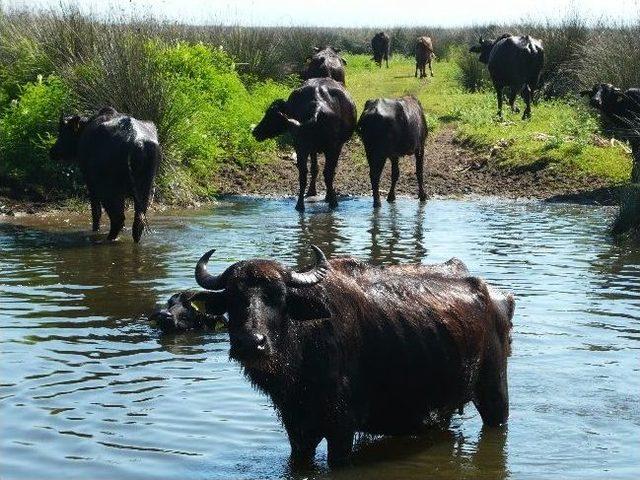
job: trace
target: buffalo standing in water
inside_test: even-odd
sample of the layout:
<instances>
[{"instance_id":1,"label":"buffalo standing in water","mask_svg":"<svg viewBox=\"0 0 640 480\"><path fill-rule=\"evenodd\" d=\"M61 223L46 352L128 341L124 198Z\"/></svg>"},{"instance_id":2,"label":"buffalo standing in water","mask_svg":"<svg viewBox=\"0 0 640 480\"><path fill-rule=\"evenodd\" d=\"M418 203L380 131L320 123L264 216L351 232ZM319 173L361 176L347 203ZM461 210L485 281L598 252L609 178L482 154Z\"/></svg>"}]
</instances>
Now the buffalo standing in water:
<instances>
[{"instance_id":1,"label":"buffalo standing in water","mask_svg":"<svg viewBox=\"0 0 640 480\"><path fill-rule=\"evenodd\" d=\"M340 49L328 46L323 49L319 47L314 47L315 54L310 59L302 75L303 80L308 80L314 78L331 78L345 86L345 71L344 67L347 63L346 60L339 55Z\"/></svg>"},{"instance_id":2,"label":"buffalo standing in water","mask_svg":"<svg viewBox=\"0 0 640 480\"><path fill-rule=\"evenodd\" d=\"M195 312L205 312L210 318L227 313L231 358L239 362L249 380L271 398L288 434L293 462L305 464L312 461L318 443L326 437L330 467L344 463L351 455L355 432L384 435L415 435L435 426L446 427L454 412L472 400L480 413L485 426L499 426L508 420L507 358L510 354L510 334L514 309L513 297L488 286L483 280L471 276L463 263L455 258L441 265L403 265L384 267L375 266L350 258L327 260L318 247L313 247L317 259L313 267L300 273L272 260L250 260L237 262L218 275L209 274L206 267L213 251L206 253L196 265L196 280L206 291L197 293L198 310L188 305L175 306L175 302L159 314L165 324L188 325ZM181 300L191 302L190 293Z\"/></svg>"},{"instance_id":3,"label":"buffalo standing in water","mask_svg":"<svg viewBox=\"0 0 640 480\"><path fill-rule=\"evenodd\" d=\"M391 186L386 200L390 202L395 201L395 191L396 183L399 177L399 157L407 155L415 155L419 200L423 201L427 199L423 183L424 157L425 142L427 137L427 127L422 106L414 96L406 96L396 100L383 98L367 101L357 127L358 132L363 141L370 171L370 177L374 201L374 207L380 207L379 182L387 158L391 158L392 166L392 173Z\"/></svg>"},{"instance_id":4,"label":"buffalo standing in water","mask_svg":"<svg viewBox=\"0 0 640 480\"><path fill-rule=\"evenodd\" d=\"M125 223L125 199L129 197L133 198L135 212L132 233L135 242L139 242L146 222L146 214L152 195L153 183L161 158L161 153L156 128L153 122L139 120L119 113L111 107L105 107L92 117L74 116L60 117L58 137L50 152L51 159L58 161L77 161L86 184L91 205L93 231L98 231L103 207L110 219L110 230L107 239L111 241L116 240Z\"/></svg>"},{"instance_id":5,"label":"buffalo standing in water","mask_svg":"<svg viewBox=\"0 0 640 480\"><path fill-rule=\"evenodd\" d=\"M279 99L274 101L267 110L263 118L253 131L254 137L259 141L279 136L289 131L292 135L296 152L299 175L299 190L296 210L304 211L304 200L308 171L307 161L311 156L311 178L308 195L315 196L318 170L317 153L324 153L325 157L324 177L326 188L326 200L332 208L337 207L337 199L333 184L338 161L343 145L353 134L357 120L355 104L341 83L329 78L317 78L306 81L300 88L293 91L287 100Z\"/></svg>"},{"instance_id":6,"label":"buffalo standing in water","mask_svg":"<svg viewBox=\"0 0 640 480\"><path fill-rule=\"evenodd\" d=\"M384 32L379 32L373 37L371 41L371 45L373 53L373 58L376 64L381 68L383 60L386 62L386 67L389 68L388 60L390 55L390 39L388 35Z\"/></svg>"},{"instance_id":7,"label":"buffalo standing in water","mask_svg":"<svg viewBox=\"0 0 640 480\"><path fill-rule=\"evenodd\" d=\"M520 112L514 103L519 92L526 104L522 119L528 119L531 115L531 103L534 91L538 88L540 77L544 63L544 50L540 41L529 36L516 36L505 34L495 40L485 40L480 36L479 44L470 48L471 52L480 54L479 61L487 65L497 95L498 111L498 116L502 118L503 92L504 87L510 87L509 103L513 112Z\"/></svg>"}]
</instances>

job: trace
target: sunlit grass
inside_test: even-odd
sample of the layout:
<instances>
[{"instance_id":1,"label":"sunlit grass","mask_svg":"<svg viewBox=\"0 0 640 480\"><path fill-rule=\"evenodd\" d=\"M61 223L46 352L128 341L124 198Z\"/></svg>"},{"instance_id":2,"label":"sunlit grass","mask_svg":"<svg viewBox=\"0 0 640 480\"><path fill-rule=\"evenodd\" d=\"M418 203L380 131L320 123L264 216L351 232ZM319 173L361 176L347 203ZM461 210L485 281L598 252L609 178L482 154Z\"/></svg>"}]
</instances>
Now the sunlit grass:
<instances>
[{"instance_id":1,"label":"sunlit grass","mask_svg":"<svg viewBox=\"0 0 640 480\"><path fill-rule=\"evenodd\" d=\"M619 143L612 145L597 136L599 129L597 117L580 100L573 98L542 101L533 106L533 117L523 122L520 114L511 113L507 106L504 110L504 121L497 120L495 95L492 91L470 93L463 90L458 81L458 67L453 61L439 61L434 64L435 78L414 79L414 60L407 57L395 56L390 63L390 68L378 68L365 55L348 55L347 85L360 111L367 99L381 97L398 97L405 94L415 94L423 104L430 128L435 131L443 125L449 125L457 129L457 138L466 145L484 154L492 154L493 161L500 165L511 168L555 168L577 175L592 175L608 179L615 183L624 182L630 177L631 157ZM519 107L524 108L523 102L518 100Z\"/></svg>"}]
</instances>

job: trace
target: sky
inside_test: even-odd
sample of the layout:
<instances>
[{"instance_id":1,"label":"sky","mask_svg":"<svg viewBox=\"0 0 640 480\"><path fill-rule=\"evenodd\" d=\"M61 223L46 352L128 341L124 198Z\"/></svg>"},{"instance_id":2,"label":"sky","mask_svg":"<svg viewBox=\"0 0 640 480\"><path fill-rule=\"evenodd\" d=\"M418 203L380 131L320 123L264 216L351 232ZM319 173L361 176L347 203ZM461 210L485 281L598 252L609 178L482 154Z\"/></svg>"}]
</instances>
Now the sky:
<instances>
[{"instance_id":1,"label":"sky","mask_svg":"<svg viewBox=\"0 0 640 480\"><path fill-rule=\"evenodd\" d=\"M190 23L221 23L251 25L263 25L344 26L348 27L369 26L399 26L422 25L452 27L542 19L560 20L572 9L578 11L584 18L597 20L604 17L617 21L631 21L640 19L640 0L441 0L437 1L419 0L278 0L263 1L255 0L78 0L74 1L62 0L62 2L76 5L86 12L104 15L114 10L125 15L132 13L139 15L149 14L158 17ZM45 8L59 8L60 0L0 0L0 5L24 9Z\"/></svg>"}]
</instances>

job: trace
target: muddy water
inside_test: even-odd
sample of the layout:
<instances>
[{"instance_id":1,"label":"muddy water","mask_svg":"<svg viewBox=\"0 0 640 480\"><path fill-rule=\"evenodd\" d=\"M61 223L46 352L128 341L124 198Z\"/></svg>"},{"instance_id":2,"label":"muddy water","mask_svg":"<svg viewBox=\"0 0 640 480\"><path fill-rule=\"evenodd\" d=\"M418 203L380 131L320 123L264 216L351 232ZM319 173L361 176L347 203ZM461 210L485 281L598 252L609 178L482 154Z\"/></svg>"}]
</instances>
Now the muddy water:
<instances>
[{"instance_id":1,"label":"muddy water","mask_svg":"<svg viewBox=\"0 0 640 480\"><path fill-rule=\"evenodd\" d=\"M226 479L283 478L491 478L638 478L640 461L640 249L611 243L605 231L613 213L611 209L523 202L433 200L423 207L408 199L372 214L369 198L344 201L334 214L321 205L312 205L304 216L294 212L292 201L236 199L210 210L153 216L153 230L138 247L128 237L114 245L98 245L86 230L88 218L56 218L23 225L0 223L0 478L179 478ZM510 363L511 420L506 430L484 431L472 405L454 419L450 430L419 438L388 438L360 445L354 466L331 474L325 469L326 445L320 445L317 470L300 474L288 470L288 441L267 399L250 388L237 365L227 360L228 340L223 332L162 338L144 319L144 313L176 290L191 287L193 263L206 248L218 248L212 267L216 270L240 258L273 257L292 265L305 263L310 242L320 245L328 255L348 254L379 263L438 262L457 255L476 273L517 294L513 356Z\"/></svg>"}]
</instances>

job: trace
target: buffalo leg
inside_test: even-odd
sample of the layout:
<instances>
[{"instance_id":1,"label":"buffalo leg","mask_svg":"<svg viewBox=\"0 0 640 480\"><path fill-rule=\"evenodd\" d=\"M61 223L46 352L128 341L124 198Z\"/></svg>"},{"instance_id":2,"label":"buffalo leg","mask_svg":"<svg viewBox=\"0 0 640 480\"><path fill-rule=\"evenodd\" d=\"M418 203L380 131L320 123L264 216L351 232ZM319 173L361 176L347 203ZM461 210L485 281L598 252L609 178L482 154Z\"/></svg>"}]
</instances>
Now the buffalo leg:
<instances>
[{"instance_id":1,"label":"buffalo leg","mask_svg":"<svg viewBox=\"0 0 640 480\"><path fill-rule=\"evenodd\" d=\"M116 240L124 225L125 219L125 204L124 197L118 197L104 202L104 205L106 212L110 219L110 230L106 240L111 241Z\"/></svg>"},{"instance_id":2,"label":"buffalo leg","mask_svg":"<svg viewBox=\"0 0 640 480\"><path fill-rule=\"evenodd\" d=\"M415 75L416 79L418 77L419 65L416 61Z\"/></svg>"},{"instance_id":3,"label":"buffalo leg","mask_svg":"<svg viewBox=\"0 0 640 480\"><path fill-rule=\"evenodd\" d=\"M387 202L391 202L395 201L396 197L395 193L396 185L397 181L399 177L399 160L396 156L396 158L391 158L392 169L391 184L390 190L387 196Z\"/></svg>"},{"instance_id":4,"label":"buffalo leg","mask_svg":"<svg viewBox=\"0 0 640 480\"><path fill-rule=\"evenodd\" d=\"M503 87L501 86L495 85L496 94L497 96L498 110L497 114L499 118L502 118L503 95Z\"/></svg>"},{"instance_id":5,"label":"buffalo leg","mask_svg":"<svg viewBox=\"0 0 640 480\"><path fill-rule=\"evenodd\" d=\"M308 172L307 159L308 153L301 151L296 151L297 161L297 166L299 174L299 190L297 203L295 208L299 211L304 211L304 196L307 183L307 176Z\"/></svg>"},{"instance_id":6,"label":"buffalo leg","mask_svg":"<svg viewBox=\"0 0 640 480\"><path fill-rule=\"evenodd\" d=\"M416 151L415 157L416 161L416 174L418 186L418 197L421 202L426 201L427 197L424 188L424 144Z\"/></svg>"},{"instance_id":7,"label":"buffalo leg","mask_svg":"<svg viewBox=\"0 0 640 480\"><path fill-rule=\"evenodd\" d=\"M386 68L389 68L389 63L388 54L385 55Z\"/></svg>"},{"instance_id":8,"label":"buffalo leg","mask_svg":"<svg viewBox=\"0 0 640 480\"><path fill-rule=\"evenodd\" d=\"M320 442L322 438L320 435L306 431L297 427L293 426L293 422L286 422L285 427L287 431L291 449L290 460L292 465L299 468L311 465L315 455L317 446Z\"/></svg>"},{"instance_id":9,"label":"buffalo leg","mask_svg":"<svg viewBox=\"0 0 640 480\"><path fill-rule=\"evenodd\" d=\"M312 197L317 195L317 190L316 186L318 171L318 165L317 152L310 155L311 170L310 168L311 177L307 194L308 197Z\"/></svg>"},{"instance_id":10,"label":"buffalo leg","mask_svg":"<svg viewBox=\"0 0 640 480\"><path fill-rule=\"evenodd\" d=\"M327 461L330 468L338 467L346 464L349 460L352 453L353 447L354 431L346 427L341 427L327 436Z\"/></svg>"},{"instance_id":11,"label":"buffalo leg","mask_svg":"<svg viewBox=\"0 0 640 480\"><path fill-rule=\"evenodd\" d=\"M640 183L640 139L636 140L635 139L631 142L632 150L633 164L631 176L631 183Z\"/></svg>"},{"instance_id":12,"label":"buffalo leg","mask_svg":"<svg viewBox=\"0 0 640 480\"><path fill-rule=\"evenodd\" d=\"M515 104L516 98L519 92L515 89L517 88L512 88L509 95L509 104L512 112L515 113L519 113L519 109Z\"/></svg>"},{"instance_id":13,"label":"buffalo leg","mask_svg":"<svg viewBox=\"0 0 640 480\"><path fill-rule=\"evenodd\" d=\"M153 189L153 182L160 162L161 156L159 148L156 144L148 144L138 156L138 165L137 172L132 172L133 180L133 192L135 215L132 230L132 235L135 242L138 243L146 224L146 216L149 205L152 199Z\"/></svg>"},{"instance_id":14,"label":"buffalo leg","mask_svg":"<svg viewBox=\"0 0 640 480\"><path fill-rule=\"evenodd\" d=\"M384 167L385 162L385 158L370 158L369 161L370 178L372 189L373 200L373 204L374 208L378 208L381 206L379 188L381 174Z\"/></svg>"},{"instance_id":15,"label":"buffalo leg","mask_svg":"<svg viewBox=\"0 0 640 480\"><path fill-rule=\"evenodd\" d=\"M431 77L433 77L434 76L432 66L432 62L433 61L429 60L428 64L430 72Z\"/></svg>"},{"instance_id":16,"label":"buffalo leg","mask_svg":"<svg viewBox=\"0 0 640 480\"><path fill-rule=\"evenodd\" d=\"M474 403L481 416L484 425L492 427L498 426L506 423L509 415L509 401L507 377L507 363L506 358L501 358L501 353L494 352L489 354L480 370L475 389L474 396Z\"/></svg>"},{"instance_id":17,"label":"buffalo leg","mask_svg":"<svg viewBox=\"0 0 640 480\"><path fill-rule=\"evenodd\" d=\"M100 202L98 198L92 195L90 198L91 205L92 223L92 231L96 232L99 231L102 212L102 207Z\"/></svg>"},{"instance_id":18,"label":"buffalo leg","mask_svg":"<svg viewBox=\"0 0 640 480\"><path fill-rule=\"evenodd\" d=\"M334 181L336 170L341 148L340 148L335 151L325 152L325 165L323 173L324 175L324 179L327 191L326 196L326 200L331 208L335 208L338 206L337 199L333 183Z\"/></svg>"},{"instance_id":19,"label":"buffalo leg","mask_svg":"<svg viewBox=\"0 0 640 480\"><path fill-rule=\"evenodd\" d=\"M522 97L525 102L526 107L525 108L522 118L523 120L527 119L531 117L531 101L532 93L530 88L529 85L525 85L524 89L522 91Z\"/></svg>"}]
</instances>

